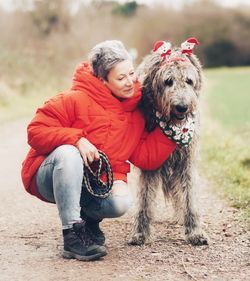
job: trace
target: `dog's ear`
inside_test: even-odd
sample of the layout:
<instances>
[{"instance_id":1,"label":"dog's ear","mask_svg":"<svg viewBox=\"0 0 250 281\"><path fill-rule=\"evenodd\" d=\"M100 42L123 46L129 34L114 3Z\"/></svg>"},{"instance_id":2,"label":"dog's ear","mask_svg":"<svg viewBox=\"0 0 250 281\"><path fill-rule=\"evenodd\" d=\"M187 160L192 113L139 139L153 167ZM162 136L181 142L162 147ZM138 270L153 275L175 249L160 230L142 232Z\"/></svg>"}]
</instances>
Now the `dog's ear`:
<instances>
[{"instance_id":1,"label":"dog's ear","mask_svg":"<svg viewBox=\"0 0 250 281\"><path fill-rule=\"evenodd\" d=\"M201 43L194 37L190 37L192 38L189 38L181 44L181 53L185 55L187 55L186 56L194 66L196 68L198 75L198 82L196 86L195 85L195 89L198 93L201 89L201 85L203 84L202 67L200 62L198 58L193 54L193 50L195 46L199 45Z\"/></svg>"},{"instance_id":2,"label":"dog's ear","mask_svg":"<svg viewBox=\"0 0 250 281\"><path fill-rule=\"evenodd\" d=\"M153 91L152 86L150 82L150 78L148 75L144 81L144 83L146 84L142 85L142 97L139 104L139 108L143 115L145 120L145 126L147 131L151 131L155 128L156 124L155 119L155 115L154 106L155 108L154 101L152 91Z\"/></svg>"},{"instance_id":3,"label":"dog's ear","mask_svg":"<svg viewBox=\"0 0 250 281\"><path fill-rule=\"evenodd\" d=\"M198 58L193 53L191 56L187 56L191 63L193 64L197 71L198 75L198 82L195 86L195 90L198 92L202 90L201 89L203 84L203 78L204 80L202 72L202 66Z\"/></svg>"},{"instance_id":4,"label":"dog's ear","mask_svg":"<svg viewBox=\"0 0 250 281\"><path fill-rule=\"evenodd\" d=\"M155 117L155 112L154 110L155 106L155 102L153 98L154 96L154 90L152 86L152 81L154 81L155 76L161 65L162 58L158 54L154 53L153 52L150 56L146 57L142 63L138 68L139 69L138 74L139 81L141 82L142 88L142 96L141 100L139 104L139 108L141 111L144 117L146 124L145 123L146 128L148 131L152 131L156 126Z\"/></svg>"}]
</instances>

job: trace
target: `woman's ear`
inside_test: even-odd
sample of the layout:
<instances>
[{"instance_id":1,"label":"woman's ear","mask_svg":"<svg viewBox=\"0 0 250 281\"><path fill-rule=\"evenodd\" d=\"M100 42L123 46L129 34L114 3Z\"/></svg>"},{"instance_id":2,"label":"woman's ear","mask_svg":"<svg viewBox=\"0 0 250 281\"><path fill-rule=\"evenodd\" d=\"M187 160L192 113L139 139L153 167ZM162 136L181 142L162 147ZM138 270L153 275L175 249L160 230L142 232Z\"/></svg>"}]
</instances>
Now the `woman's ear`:
<instances>
[{"instance_id":1,"label":"woman's ear","mask_svg":"<svg viewBox=\"0 0 250 281\"><path fill-rule=\"evenodd\" d=\"M99 78L101 82L105 85L107 81L103 78L101 77Z\"/></svg>"}]
</instances>

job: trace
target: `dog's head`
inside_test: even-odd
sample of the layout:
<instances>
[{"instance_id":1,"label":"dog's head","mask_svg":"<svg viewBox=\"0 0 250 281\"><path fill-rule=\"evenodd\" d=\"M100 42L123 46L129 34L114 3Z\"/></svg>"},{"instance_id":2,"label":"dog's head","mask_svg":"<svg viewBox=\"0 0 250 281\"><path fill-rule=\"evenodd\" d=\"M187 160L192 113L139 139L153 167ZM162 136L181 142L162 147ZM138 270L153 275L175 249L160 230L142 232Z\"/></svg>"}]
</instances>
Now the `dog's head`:
<instances>
[{"instance_id":1,"label":"dog's head","mask_svg":"<svg viewBox=\"0 0 250 281\"><path fill-rule=\"evenodd\" d=\"M142 85L142 98L140 106L146 120L146 126L148 130L152 130L156 126L155 121L155 111L157 111L164 115L167 120L174 119L175 122L181 122L185 120L189 114L193 114L197 110L198 100L203 82L202 75L202 67L197 57L192 52L193 46L199 43L195 38L190 38L182 43L180 47L171 48L171 44L169 42L159 41L156 43L151 54L145 58L141 65L138 68L138 78Z\"/></svg>"}]
</instances>

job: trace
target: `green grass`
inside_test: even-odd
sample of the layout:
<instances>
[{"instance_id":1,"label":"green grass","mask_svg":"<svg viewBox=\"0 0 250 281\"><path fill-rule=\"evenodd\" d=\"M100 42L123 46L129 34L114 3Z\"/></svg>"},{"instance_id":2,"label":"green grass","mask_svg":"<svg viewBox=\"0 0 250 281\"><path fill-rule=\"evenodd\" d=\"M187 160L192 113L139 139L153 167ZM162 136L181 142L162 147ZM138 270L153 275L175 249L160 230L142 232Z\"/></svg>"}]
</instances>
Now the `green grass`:
<instances>
[{"instance_id":1,"label":"green grass","mask_svg":"<svg viewBox=\"0 0 250 281\"><path fill-rule=\"evenodd\" d=\"M26 94L22 95L17 92L13 93L10 97L0 97L0 123L12 120L19 118L33 116L38 106L41 106L45 100L57 93L56 86L52 85L41 85L41 89L29 88Z\"/></svg>"},{"instance_id":2,"label":"green grass","mask_svg":"<svg viewBox=\"0 0 250 281\"><path fill-rule=\"evenodd\" d=\"M30 116L33 115L37 107L42 104L45 100L61 91L68 89L70 86L73 67L64 59L44 54L44 55L27 54L13 51L8 50L0 47L0 71L1 75L0 86L0 122L2 122L26 116Z\"/></svg>"},{"instance_id":3,"label":"green grass","mask_svg":"<svg viewBox=\"0 0 250 281\"><path fill-rule=\"evenodd\" d=\"M208 70L205 73L208 83L208 99L210 112L212 117L217 120L227 129L234 131L238 131L239 129L243 129L250 126L250 112L249 108L250 104L249 80L250 76L250 68L244 67L240 68L222 68L218 69Z\"/></svg>"},{"instance_id":4,"label":"green grass","mask_svg":"<svg viewBox=\"0 0 250 281\"><path fill-rule=\"evenodd\" d=\"M47 95L37 95L35 96L31 94L29 94L25 96L16 95L12 97L10 98L12 99L2 101L2 104L0 104L0 123L25 117L28 117L33 116L38 106L41 106L46 99L50 96L54 95L54 91L53 93L51 89L50 91L46 91Z\"/></svg>"},{"instance_id":5,"label":"green grass","mask_svg":"<svg viewBox=\"0 0 250 281\"><path fill-rule=\"evenodd\" d=\"M206 96L206 101L208 106L206 116L203 132L202 143L202 164L203 172L208 179L213 183L215 190L230 201L231 205L241 210L250 228L250 156L249 151L250 123L250 113L247 108L250 103L250 97L247 86L250 72L250 68L242 68L228 69L224 68L222 69L207 70L205 74L207 78L208 88L208 92Z\"/></svg>"}]
</instances>

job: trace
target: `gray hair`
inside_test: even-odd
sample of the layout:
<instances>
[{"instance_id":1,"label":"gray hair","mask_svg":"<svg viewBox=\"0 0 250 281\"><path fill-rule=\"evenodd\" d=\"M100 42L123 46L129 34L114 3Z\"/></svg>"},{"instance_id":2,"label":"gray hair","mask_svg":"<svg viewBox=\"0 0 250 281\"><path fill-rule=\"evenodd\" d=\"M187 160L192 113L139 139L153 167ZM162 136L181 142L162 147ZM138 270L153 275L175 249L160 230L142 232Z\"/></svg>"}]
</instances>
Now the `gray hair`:
<instances>
[{"instance_id":1,"label":"gray hair","mask_svg":"<svg viewBox=\"0 0 250 281\"><path fill-rule=\"evenodd\" d=\"M102 42L93 47L88 57L91 66L93 70L93 74L97 77L102 78L107 81L107 77L111 69L118 63L125 60L129 60L132 61L132 58L128 52L125 48L122 42L117 40L109 40Z\"/></svg>"}]
</instances>

